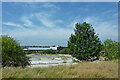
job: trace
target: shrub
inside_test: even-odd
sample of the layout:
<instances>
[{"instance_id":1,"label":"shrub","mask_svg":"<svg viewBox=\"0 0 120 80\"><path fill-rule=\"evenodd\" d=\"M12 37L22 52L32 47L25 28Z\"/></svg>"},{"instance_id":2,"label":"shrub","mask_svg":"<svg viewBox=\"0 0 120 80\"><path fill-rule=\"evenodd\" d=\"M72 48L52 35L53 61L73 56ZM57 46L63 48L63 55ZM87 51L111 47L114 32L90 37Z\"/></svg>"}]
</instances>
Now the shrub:
<instances>
[{"instance_id":1,"label":"shrub","mask_svg":"<svg viewBox=\"0 0 120 80\"><path fill-rule=\"evenodd\" d=\"M15 39L8 36L1 36L2 42L2 65L3 67L8 66L16 66L14 67L20 66L24 67L30 64L29 61L29 57L26 56L23 51L22 47L20 47L20 43L17 42L19 41L13 40Z\"/></svg>"},{"instance_id":2,"label":"shrub","mask_svg":"<svg viewBox=\"0 0 120 80\"><path fill-rule=\"evenodd\" d=\"M118 51L119 43L110 39L106 39L108 40L105 40L103 44L103 48L105 51L105 55L104 56L110 59L115 59L119 57L118 55Z\"/></svg>"},{"instance_id":3,"label":"shrub","mask_svg":"<svg viewBox=\"0 0 120 80\"><path fill-rule=\"evenodd\" d=\"M69 48L65 48L61 50L60 53L61 54L70 54L71 53Z\"/></svg>"},{"instance_id":4,"label":"shrub","mask_svg":"<svg viewBox=\"0 0 120 80\"><path fill-rule=\"evenodd\" d=\"M56 52L51 49L48 49L46 50L41 51L42 54L52 54Z\"/></svg>"}]
</instances>

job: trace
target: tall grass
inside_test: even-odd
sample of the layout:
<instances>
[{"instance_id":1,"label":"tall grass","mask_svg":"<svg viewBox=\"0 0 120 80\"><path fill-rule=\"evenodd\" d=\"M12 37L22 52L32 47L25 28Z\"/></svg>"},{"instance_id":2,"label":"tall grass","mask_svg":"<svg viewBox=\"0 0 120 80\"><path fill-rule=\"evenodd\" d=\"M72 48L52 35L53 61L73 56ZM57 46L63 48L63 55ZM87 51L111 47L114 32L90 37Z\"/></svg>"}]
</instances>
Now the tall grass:
<instances>
[{"instance_id":1,"label":"tall grass","mask_svg":"<svg viewBox=\"0 0 120 80\"><path fill-rule=\"evenodd\" d=\"M64 65L54 66L42 68L24 68L24 69L19 67L15 68L16 67L7 68L3 68L3 70L2 77L5 78L118 78L118 61L114 60L116 61L109 61L96 63L84 62L78 64L67 66Z\"/></svg>"},{"instance_id":2,"label":"tall grass","mask_svg":"<svg viewBox=\"0 0 120 80\"><path fill-rule=\"evenodd\" d=\"M2 68L0 68L0 80L2 79Z\"/></svg>"}]
</instances>

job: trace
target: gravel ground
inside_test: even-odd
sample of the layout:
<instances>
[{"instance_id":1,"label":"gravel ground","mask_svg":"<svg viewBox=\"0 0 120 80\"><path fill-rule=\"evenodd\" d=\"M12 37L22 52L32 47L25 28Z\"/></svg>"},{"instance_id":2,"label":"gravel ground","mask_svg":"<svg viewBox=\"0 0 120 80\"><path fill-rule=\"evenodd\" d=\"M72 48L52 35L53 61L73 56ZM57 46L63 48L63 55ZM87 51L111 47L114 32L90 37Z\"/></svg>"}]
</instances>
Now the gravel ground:
<instances>
[{"instance_id":1,"label":"gravel ground","mask_svg":"<svg viewBox=\"0 0 120 80\"><path fill-rule=\"evenodd\" d=\"M30 58L31 62L31 65L27 67L35 68L33 67L43 67L54 66L61 65L65 65L78 64L75 62L72 61L74 60L78 60L70 55L62 54L54 54L50 55L42 54L43 55L39 54L29 54L31 55L26 55L32 58Z\"/></svg>"}]
</instances>

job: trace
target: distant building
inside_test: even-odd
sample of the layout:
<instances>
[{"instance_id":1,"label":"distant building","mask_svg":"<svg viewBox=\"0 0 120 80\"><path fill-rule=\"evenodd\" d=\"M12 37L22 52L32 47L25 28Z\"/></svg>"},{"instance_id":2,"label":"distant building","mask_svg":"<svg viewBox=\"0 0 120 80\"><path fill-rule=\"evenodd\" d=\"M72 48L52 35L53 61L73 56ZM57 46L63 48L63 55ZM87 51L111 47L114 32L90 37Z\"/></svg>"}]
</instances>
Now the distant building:
<instances>
[{"instance_id":1,"label":"distant building","mask_svg":"<svg viewBox=\"0 0 120 80\"><path fill-rule=\"evenodd\" d=\"M60 51L65 48L66 48L68 47L63 47L56 45L58 46L22 46L24 51L26 52L29 51L39 52L40 51L51 49L55 51Z\"/></svg>"}]
</instances>

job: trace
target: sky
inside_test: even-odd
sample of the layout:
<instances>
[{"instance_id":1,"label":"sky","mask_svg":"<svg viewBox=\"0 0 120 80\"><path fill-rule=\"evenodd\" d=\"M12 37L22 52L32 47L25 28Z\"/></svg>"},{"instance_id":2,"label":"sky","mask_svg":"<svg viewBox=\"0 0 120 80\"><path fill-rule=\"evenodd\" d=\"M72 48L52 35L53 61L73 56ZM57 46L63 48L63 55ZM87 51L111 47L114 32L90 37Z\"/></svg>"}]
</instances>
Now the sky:
<instances>
[{"instance_id":1,"label":"sky","mask_svg":"<svg viewBox=\"0 0 120 80\"><path fill-rule=\"evenodd\" d=\"M92 26L95 30L96 33L102 42L107 39L111 39L117 41L118 41L118 3L116 2L3 2L2 5L2 34L4 35L8 35L14 38L20 42L22 46L33 45L46 45L50 46L54 45L67 46L67 41L68 41L71 34L74 34L75 25L77 22L81 23L86 22L92 25Z\"/></svg>"}]
</instances>

